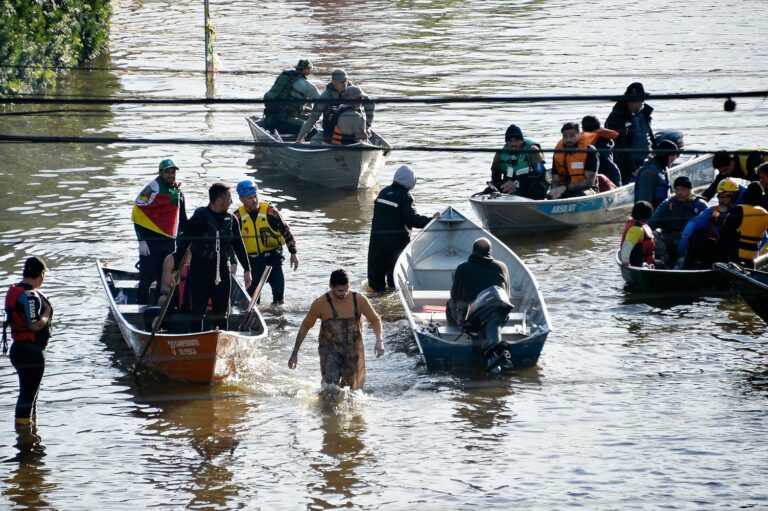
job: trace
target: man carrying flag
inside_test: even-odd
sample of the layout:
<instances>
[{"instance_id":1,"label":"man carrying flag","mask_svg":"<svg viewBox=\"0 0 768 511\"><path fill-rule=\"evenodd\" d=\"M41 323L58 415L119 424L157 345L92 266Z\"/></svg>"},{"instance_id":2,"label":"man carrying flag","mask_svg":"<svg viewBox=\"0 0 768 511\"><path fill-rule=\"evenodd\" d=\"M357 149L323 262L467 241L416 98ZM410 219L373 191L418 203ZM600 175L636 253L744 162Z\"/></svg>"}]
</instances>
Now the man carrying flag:
<instances>
[{"instance_id":1,"label":"man carrying flag","mask_svg":"<svg viewBox=\"0 0 768 511\"><path fill-rule=\"evenodd\" d=\"M162 276L162 265L165 257L175 251L175 239L178 233L183 231L187 219L183 195L176 180L177 167L171 159L163 159L159 165L159 175L142 190L136 199L133 207L132 218L139 243L140 265L140 280L137 296L138 304L149 304L149 290L152 282L156 282L159 289ZM157 294L151 302L156 303Z\"/></svg>"}]
</instances>

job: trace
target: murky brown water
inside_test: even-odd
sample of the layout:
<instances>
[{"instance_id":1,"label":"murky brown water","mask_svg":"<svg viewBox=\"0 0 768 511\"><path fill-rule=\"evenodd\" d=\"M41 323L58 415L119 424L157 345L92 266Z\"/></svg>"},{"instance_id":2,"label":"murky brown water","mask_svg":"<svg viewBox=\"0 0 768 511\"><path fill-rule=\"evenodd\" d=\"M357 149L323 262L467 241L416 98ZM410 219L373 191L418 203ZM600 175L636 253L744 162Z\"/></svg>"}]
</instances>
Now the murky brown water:
<instances>
[{"instance_id":1,"label":"murky brown water","mask_svg":"<svg viewBox=\"0 0 768 511\"><path fill-rule=\"evenodd\" d=\"M312 299L324 291L329 271L341 264L362 281L374 191L352 194L322 191L284 179L254 162L251 148L204 145L74 145L4 144L0 146L0 283L5 287L20 275L20 262L29 252L45 256L53 268L45 285L57 310L57 329L39 402L38 439L17 438L11 426L17 379L7 359L0 360L0 443L2 507L17 509L334 509L463 509L524 507L528 509L722 509L768 507L764 440L768 431L765 326L742 302L722 297L652 302L627 295L611 258L620 226L600 226L562 235L509 242L537 274L555 326L538 367L508 377L474 381L425 374L395 296L375 300L384 317L388 355L370 363L365 396L348 396L330 405L319 399L319 364L312 340L305 342L297 372L285 368L296 330ZM218 1L211 8L224 70L253 72L220 74L215 90L220 97L262 97L278 71L305 57L315 61L319 86L333 67L343 67L371 96L614 94L639 78L649 91L665 93L765 89L764 3L754 0L728 5L713 1L617 4L601 0L584 5L561 1L453 2ZM291 220L300 248L301 267L287 279L288 304L283 314L266 313L271 335L242 365L236 379L214 386L183 385L144 375L137 381L128 374L134 360L108 316L94 266L97 258L130 268L138 257L130 217L130 202L167 155L175 159L191 207L205 205L208 184L220 178L233 183L251 173ZM57 93L71 95L173 97L203 97L201 1L152 2L116 0L110 55L92 72L74 74ZM514 121L531 137L552 148L562 123L592 112L604 120L612 104L545 103L504 105L379 105L375 128L394 145L501 145L505 126ZM13 111L58 110L34 115L3 117L2 133L248 139L247 106L128 106L18 107ZM725 113L719 100L656 102L655 127L684 129L689 148L732 148L764 142L768 111L762 100L740 100L736 114ZM468 198L487 178L491 155L394 152L380 179L386 184L399 164L410 164L421 178L414 192L419 209L430 212L452 204L471 216Z\"/></svg>"}]
</instances>

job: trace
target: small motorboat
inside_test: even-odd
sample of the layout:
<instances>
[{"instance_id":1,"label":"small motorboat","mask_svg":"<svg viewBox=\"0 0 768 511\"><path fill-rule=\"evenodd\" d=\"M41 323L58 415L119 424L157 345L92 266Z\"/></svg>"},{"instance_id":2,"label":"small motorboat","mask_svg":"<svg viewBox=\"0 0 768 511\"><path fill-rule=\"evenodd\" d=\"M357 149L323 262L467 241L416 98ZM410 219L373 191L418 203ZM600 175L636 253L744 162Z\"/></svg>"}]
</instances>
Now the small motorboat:
<instances>
[{"instance_id":1,"label":"small motorboat","mask_svg":"<svg viewBox=\"0 0 768 511\"><path fill-rule=\"evenodd\" d=\"M322 132L318 133L312 140L299 146L288 146L279 144L295 142L295 135L282 135L274 131L270 131L263 127L261 118L254 116L246 119L256 142L267 144L257 146L257 150L268 160L288 175L300 180L331 188L350 190L369 188L379 184L378 176L392 147L377 133L371 131L370 144L361 143L339 146L322 143Z\"/></svg>"},{"instance_id":2,"label":"small motorboat","mask_svg":"<svg viewBox=\"0 0 768 511\"><path fill-rule=\"evenodd\" d=\"M99 276L106 294L110 310L126 342L143 364L152 370L173 379L189 382L206 383L225 379L235 371L237 360L252 351L259 340L266 338L267 328L263 318L255 305L248 311L250 298L240 283L233 277L230 294L231 311L228 324L236 330L214 330L174 334L161 329L156 332L147 350L147 345L152 337L152 323L160 307L136 303L139 280L139 272L114 269L97 260Z\"/></svg>"},{"instance_id":3,"label":"small motorboat","mask_svg":"<svg viewBox=\"0 0 768 511\"><path fill-rule=\"evenodd\" d=\"M397 261L394 276L397 291L416 341L429 370L464 372L490 371L495 373L505 369L534 366L537 362L550 330L549 316L536 280L524 263L506 245L453 208L449 206L439 218L432 220L411 242L404 250ZM469 310L466 324L462 327L448 324L446 320L446 306L456 268L468 258L475 240L480 237L485 237L491 240L493 257L507 265L511 280L507 297L501 294L502 288L488 289L481 292ZM492 320L498 324L497 338L487 333Z\"/></svg>"}]
</instances>

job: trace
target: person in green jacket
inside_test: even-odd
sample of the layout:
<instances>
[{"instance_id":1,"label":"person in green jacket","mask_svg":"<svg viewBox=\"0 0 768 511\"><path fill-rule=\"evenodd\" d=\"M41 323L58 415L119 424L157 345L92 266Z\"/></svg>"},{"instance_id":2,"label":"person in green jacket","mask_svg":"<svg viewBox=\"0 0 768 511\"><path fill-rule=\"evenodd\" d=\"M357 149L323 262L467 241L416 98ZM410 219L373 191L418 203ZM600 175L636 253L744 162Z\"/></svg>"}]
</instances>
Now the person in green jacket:
<instances>
[{"instance_id":1,"label":"person in green jacket","mask_svg":"<svg viewBox=\"0 0 768 511\"><path fill-rule=\"evenodd\" d=\"M282 135L297 135L308 116L311 109L311 103L320 97L319 90L307 79L313 70L312 62L302 59L298 63L294 70L285 70L279 75L270 89L264 96L265 103L264 118L264 127L269 130L275 130Z\"/></svg>"},{"instance_id":2,"label":"person in green jacket","mask_svg":"<svg viewBox=\"0 0 768 511\"><path fill-rule=\"evenodd\" d=\"M505 136L505 146L495 154L491 168L492 173L491 184L497 189L503 193L513 194L532 199L540 200L546 198L549 188L543 155L540 151L540 146L535 142L525 138L520 128L513 124L507 128Z\"/></svg>"}]
</instances>

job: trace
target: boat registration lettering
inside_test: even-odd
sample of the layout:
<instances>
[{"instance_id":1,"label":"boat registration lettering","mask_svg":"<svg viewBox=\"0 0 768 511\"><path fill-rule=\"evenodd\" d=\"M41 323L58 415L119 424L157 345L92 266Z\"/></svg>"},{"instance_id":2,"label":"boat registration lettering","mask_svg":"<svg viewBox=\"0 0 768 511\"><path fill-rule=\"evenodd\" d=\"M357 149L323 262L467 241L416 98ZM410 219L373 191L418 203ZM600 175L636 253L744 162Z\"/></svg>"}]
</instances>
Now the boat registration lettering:
<instances>
[{"instance_id":1,"label":"boat registration lettering","mask_svg":"<svg viewBox=\"0 0 768 511\"><path fill-rule=\"evenodd\" d=\"M551 210L551 214L565 214L575 212L577 204L573 203L571 204L567 204L557 205L553 206Z\"/></svg>"},{"instance_id":2,"label":"boat registration lettering","mask_svg":"<svg viewBox=\"0 0 768 511\"><path fill-rule=\"evenodd\" d=\"M196 349L199 345L199 341L196 339L185 339L173 340L174 339L167 341L173 355L196 355L197 351Z\"/></svg>"}]
</instances>

